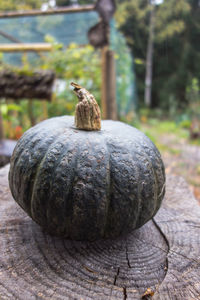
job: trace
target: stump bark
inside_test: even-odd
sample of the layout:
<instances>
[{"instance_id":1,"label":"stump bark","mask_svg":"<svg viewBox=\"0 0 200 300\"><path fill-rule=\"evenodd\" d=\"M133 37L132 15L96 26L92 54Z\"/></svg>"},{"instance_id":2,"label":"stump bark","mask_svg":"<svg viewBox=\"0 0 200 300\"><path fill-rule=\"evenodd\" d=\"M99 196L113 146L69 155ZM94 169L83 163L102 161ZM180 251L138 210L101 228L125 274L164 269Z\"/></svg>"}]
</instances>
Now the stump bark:
<instances>
[{"instance_id":1,"label":"stump bark","mask_svg":"<svg viewBox=\"0 0 200 300\"><path fill-rule=\"evenodd\" d=\"M196 200L183 179L179 177L171 176L167 178L167 192L162 207L152 221L150 221L141 228L127 235L114 240L102 240L95 242L78 242L53 237L43 232L41 228L30 219L14 201L10 193L7 180L9 165L0 170L0 299L77 299L81 300L98 299L182 299L200 299L200 208Z\"/></svg>"}]
</instances>

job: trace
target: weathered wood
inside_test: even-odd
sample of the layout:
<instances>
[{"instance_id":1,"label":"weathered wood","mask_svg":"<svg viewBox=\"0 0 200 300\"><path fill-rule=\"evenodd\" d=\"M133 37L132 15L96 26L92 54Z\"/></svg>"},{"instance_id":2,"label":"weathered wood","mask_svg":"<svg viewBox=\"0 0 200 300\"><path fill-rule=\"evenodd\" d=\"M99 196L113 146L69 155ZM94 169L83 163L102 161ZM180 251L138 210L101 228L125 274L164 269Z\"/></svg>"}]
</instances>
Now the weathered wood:
<instances>
[{"instance_id":1,"label":"weathered wood","mask_svg":"<svg viewBox=\"0 0 200 300\"><path fill-rule=\"evenodd\" d=\"M106 23L102 21L99 21L99 22L89 29L88 34L88 38L91 45L96 48L102 48L108 46L109 42L109 25Z\"/></svg>"},{"instance_id":2,"label":"weathered wood","mask_svg":"<svg viewBox=\"0 0 200 300\"><path fill-rule=\"evenodd\" d=\"M105 85L106 79L106 53L108 49L108 46L104 46L101 51L101 82L102 80L101 87L101 103L102 115L102 119L106 119L107 113L107 106L106 89L106 83Z\"/></svg>"},{"instance_id":3,"label":"weathered wood","mask_svg":"<svg viewBox=\"0 0 200 300\"><path fill-rule=\"evenodd\" d=\"M0 31L0 35L11 41L15 43L23 44L20 40L5 32L1 30ZM37 50L34 50L34 51L38 56L42 58L43 55Z\"/></svg>"},{"instance_id":4,"label":"weathered wood","mask_svg":"<svg viewBox=\"0 0 200 300\"><path fill-rule=\"evenodd\" d=\"M1 139L0 142L0 167L4 166L8 163L9 163L11 155L12 155L14 148L16 144L16 141L12 140L5 139Z\"/></svg>"},{"instance_id":5,"label":"weathered wood","mask_svg":"<svg viewBox=\"0 0 200 300\"><path fill-rule=\"evenodd\" d=\"M31 126L34 126L36 124L36 120L34 114L33 106L33 102L31 101L29 101L28 104L28 113L29 119L31 123Z\"/></svg>"},{"instance_id":6,"label":"weathered wood","mask_svg":"<svg viewBox=\"0 0 200 300\"><path fill-rule=\"evenodd\" d=\"M9 34L1 30L0 31L0 35L9 40L15 43L21 43L21 41L20 41L16 38Z\"/></svg>"},{"instance_id":7,"label":"weathered wood","mask_svg":"<svg viewBox=\"0 0 200 300\"><path fill-rule=\"evenodd\" d=\"M102 95L101 99L102 111L102 118L105 119L117 120L117 113L116 94L116 83L115 64L114 53L113 51L108 49L108 47L104 47L102 50Z\"/></svg>"},{"instance_id":8,"label":"weathered wood","mask_svg":"<svg viewBox=\"0 0 200 300\"><path fill-rule=\"evenodd\" d=\"M16 145L16 141L15 140L3 139L4 140L0 140L0 155L2 155L6 156L11 157L12 154L15 146Z\"/></svg>"},{"instance_id":9,"label":"weathered wood","mask_svg":"<svg viewBox=\"0 0 200 300\"><path fill-rule=\"evenodd\" d=\"M0 51L3 52L16 52L33 51L51 51L52 49L52 45L48 43L18 43L20 44L14 43L15 44L9 43L11 44L0 44Z\"/></svg>"},{"instance_id":10,"label":"weathered wood","mask_svg":"<svg viewBox=\"0 0 200 300\"><path fill-rule=\"evenodd\" d=\"M52 71L36 71L29 75L24 74L19 72L19 73L8 70L0 71L0 97L15 99L23 99L21 98L34 99L51 100L52 92L52 88L54 81L55 77L55 73Z\"/></svg>"},{"instance_id":11,"label":"weathered wood","mask_svg":"<svg viewBox=\"0 0 200 300\"><path fill-rule=\"evenodd\" d=\"M0 299L114 299L140 299L149 287L154 294L151 299L195 299L199 299L200 289L200 208L197 203L184 180L180 177L170 176L167 181L167 192L163 205L154 219L136 231L115 240L103 240L96 242L76 242L53 237L42 231L40 227L31 220L13 200L9 190L7 180L9 165L0 170L0 295Z\"/></svg>"},{"instance_id":12,"label":"weathered wood","mask_svg":"<svg viewBox=\"0 0 200 300\"><path fill-rule=\"evenodd\" d=\"M94 5L83 5L81 6L77 6L54 8L49 9L42 11L44 10L29 10L19 11L1 12L0 14L0 18L5 18L20 17L29 16L48 15L57 14L70 13L83 12L92 11L95 9Z\"/></svg>"},{"instance_id":13,"label":"weathered wood","mask_svg":"<svg viewBox=\"0 0 200 300\"><path fill-rule=\"evenodd\" d=\"M116 5L115 0L97 0L95 7L95 8L98 12L100 16L104 22L109 23L109 22L113 15L116 9Z\"/></svg>"},{"instance_id":14,"label":"weathered wood","mask_svg":"<svg viewBox=\"0 0 200 300\"><path fill-rule=\"evenodd\" d=\"M4 136L3 129L3 121L2 117L1 108L0 109L0 142L2 140Z\"/></svg>"},{"instance_id":15,"label":"weathered wood","mask_svg":"<svg viewBox=\"0 0 200 300\"><path fill-rule=\"evenodd\" d=\"M116 79L115 64L114 51L110 50L108 50L106 54L106 78L107 76L106 80L105 85L106 83L107 104L108 109L107 110L108 113L107 118L113 120L117 120L117 112L116 93Z\"/></svg>"}]
</instances>

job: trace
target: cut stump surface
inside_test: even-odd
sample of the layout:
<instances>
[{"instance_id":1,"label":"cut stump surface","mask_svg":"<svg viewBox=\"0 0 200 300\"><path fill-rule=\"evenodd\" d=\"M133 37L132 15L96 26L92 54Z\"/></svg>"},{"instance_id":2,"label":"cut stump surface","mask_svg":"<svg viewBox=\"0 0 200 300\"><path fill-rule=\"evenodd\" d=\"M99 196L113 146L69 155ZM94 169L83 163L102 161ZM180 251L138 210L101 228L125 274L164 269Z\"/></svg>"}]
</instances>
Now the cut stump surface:
<instances>
[{"instance_id":1,"label":"cut stump surface","mask_svg":"<svg viewBox=\"0 0 200 300\"><path fill-rule=\"evenodd\" d=\"M102 240L95 242L77 242L50 236L44 232L39 226L32 221L14 201L10 193L8 185L8 179L9 164L0 170L0 299L77 299L81 300L98 299L179 299L183 300L200 299L200 207L183 178L170 175L167 179L167 192L162 207L154 218L141 228L127 235L114 240Z\"/></svg>"}]
</instances>

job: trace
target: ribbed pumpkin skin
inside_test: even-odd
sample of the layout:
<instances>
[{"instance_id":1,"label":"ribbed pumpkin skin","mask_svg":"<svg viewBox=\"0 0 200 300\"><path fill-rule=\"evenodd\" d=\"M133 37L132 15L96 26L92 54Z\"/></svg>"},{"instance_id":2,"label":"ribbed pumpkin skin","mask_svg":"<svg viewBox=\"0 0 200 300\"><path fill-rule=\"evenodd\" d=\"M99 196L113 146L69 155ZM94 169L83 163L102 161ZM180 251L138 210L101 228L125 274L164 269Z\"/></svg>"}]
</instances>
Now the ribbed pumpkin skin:
<instances>
[{"instance_id":1,"label":"ribbed pumpkin skin","mask_svg":"<svg viewBox=\"0 0 200 300\"><path fill-rule=\"evenodd\" d=\"M51 234L78 240L93 240L105 237L115 237L124 232L130 231L141 226L154 216L161 204L165 190L165 175L163 163L156 147L145 135L138 130L121 122L111 121L102 121L102 131L86 131L74 129L74 117L65 116L50 119L40 123L27 131L18 142L12 156L9 177L10 188L13 196L17 203L26 211L29 216Z\"/></svg>"}]
</instances>

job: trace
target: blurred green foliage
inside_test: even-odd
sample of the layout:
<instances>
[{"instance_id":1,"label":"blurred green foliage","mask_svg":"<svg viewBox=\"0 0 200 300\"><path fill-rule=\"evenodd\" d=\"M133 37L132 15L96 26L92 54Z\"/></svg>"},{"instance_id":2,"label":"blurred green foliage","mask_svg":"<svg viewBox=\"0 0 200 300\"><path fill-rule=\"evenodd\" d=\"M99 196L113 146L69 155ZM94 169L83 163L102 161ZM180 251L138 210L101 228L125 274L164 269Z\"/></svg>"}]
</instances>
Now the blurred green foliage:
<instances>
[{"instance_id":1,"label":"blurred green foliage","mask_svg":"<svg viewBox=\"0 0 200 300\"><path fill-rule=\"evenodd\" d=\"M172 115L176 111L180 109L185 109L191 101L192 93L188 98L188 87L191 87L193 79L200 81L200 17L200 9L199 0L165 0L161 5L156 5L155 14L155 31L154 46L153 69L153 86L152 95L153 107L159 107L168 112ZM149 32L149 13L151 8L150 1L146 0L117 0L118 4L116 18L119 27L124 34L135 58L137 84L139 96L139 102L142 107L144 97L144 90L147 44Z\"/></svg>"},{"instance_id":2,"label":"blurred green foliage","mask_svg":"<svg viewBox=\"0 0 200 300\"><path fill-rule=\"evenodd\" d=\"M46 41L52 43L52 51L34 62L34 65L29 63L26 55L24 55L22 60L23 64L21 68L5 65L0 59L0 69L5 69L9 68L15 72L31 75L34 70L41 69L45 70L50 69L56 73L56 78L53 94L53 98L51 102L47 102L35 100L33 101L32 112L36 123L44 119L56 116L73 114L74 112L77 99L75 95L70 87L70 83L73 81L79 84L92 92L95 96L96 100L100 103L101 78L100 53L91 46L87 46L81 47L75 44L70 44L65 50L62 45L55 42L52 37L47 36ZM15 126L20 125L24 131L30 127L29 109L29 104L30 100L23 99L15 103L12 100L6 99L1 100L0 108L4 119L5 124L7 120ZM10 132L10 126L5 125L5 129L8 127L6 134L9 138Z\"/></svg>"},{"instance_id":3,"label":"blurred green foliage","mask_svg":"<svg viewBox=\"0 0 200 300\"><path fill-rule=\"evenodd\" d=\"M22 10L35 9L40 8L43 2L42 0L27 0L23 1L19 0L1 0L0 3L0 11L7 11Z\"/></svg>"},{"instance_id":4,"label":"blurred green foliage","mask_svg":"<svg viewBox=\"0 0 200 300\"><path fill-rule=\"evenodd\" d=\"M126 40L121 32L116 29L116 23L112 21L111 23L110 42L110 48L114 51L115 55L116 69L116 89L117 107L120 118L123 116L124 117L130 118L130 114L134 114L133 113L137 106L136 77L135 79L134 64L133 59L130 50L127 46Z\"/></svg>"},{"instance_id":5,"label":"blurred green foliage","mask_svg":"<svg viewBox=\"0 0 200 300\"><path fill-rule=\"evenodd\" d=\"M76 103L76 98L73 92L70 92L70 84L72 81L76 82L87 89L91 91L100 105L101 70L100 61L100 52L95 51L93 47L89 45L87 46L81 47L73 43L68 47L66 49L62 49L62 45L57 43L53 41L51 37L46 37L46 41L51 42L53 46L53 49L49 55L45 56L39 63L41 69L51 69L55 72L58 79L56 87L54 92L55 94L52 103L48 103L48 116L51 117L56 115L71 114L74 112Z\"/></svg>"}]
</instances>

